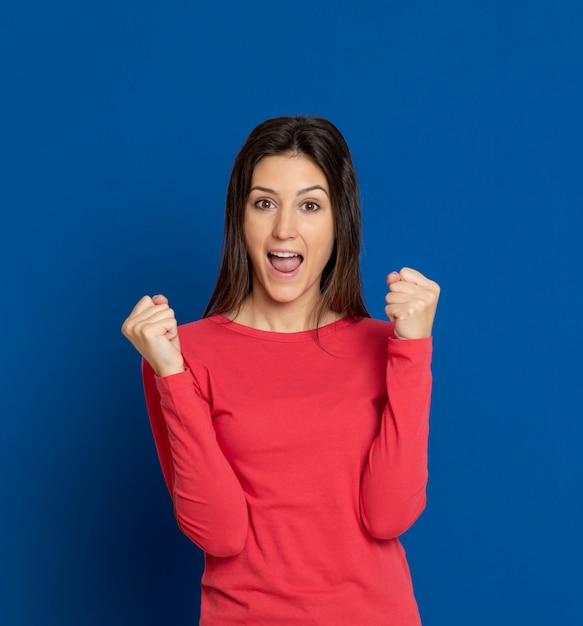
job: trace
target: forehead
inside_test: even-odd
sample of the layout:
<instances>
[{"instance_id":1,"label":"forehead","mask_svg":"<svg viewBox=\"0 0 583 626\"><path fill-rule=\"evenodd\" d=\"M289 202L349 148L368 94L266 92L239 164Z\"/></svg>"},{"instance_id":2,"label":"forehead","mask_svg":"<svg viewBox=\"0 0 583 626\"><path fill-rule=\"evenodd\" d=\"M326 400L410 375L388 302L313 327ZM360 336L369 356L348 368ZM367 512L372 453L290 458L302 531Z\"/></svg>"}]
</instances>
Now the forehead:
<instances>
[{"instance_id":1,"label":"forehead","mask_svg":"<svg viewBox=\"0 0 583 626\"><path fill-rule=\"evenodd\" d=\"M268 185L272 187L277 184L287 187L297 186L299 188L315 185L319 185L328 190L328 183L325 175L321 168L310 159L302 154L283 154L263 157L256 165L252 175L251 186L258 185L264 186Z\"/></svg>"}]
</instances>

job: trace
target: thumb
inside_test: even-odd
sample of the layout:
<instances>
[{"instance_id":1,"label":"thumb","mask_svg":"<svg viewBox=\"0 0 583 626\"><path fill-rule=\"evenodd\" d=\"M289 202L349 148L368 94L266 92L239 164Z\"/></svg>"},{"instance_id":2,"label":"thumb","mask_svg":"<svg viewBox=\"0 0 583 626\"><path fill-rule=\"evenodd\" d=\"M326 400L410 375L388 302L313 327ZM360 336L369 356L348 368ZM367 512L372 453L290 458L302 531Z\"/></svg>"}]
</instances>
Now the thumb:
<instances>
[{"instance_id":1,"label":"thumb","mask_svg":"<svg viewBox=\"0 0 583 626\"><path fill-rule=\"evenodd\" d=\"M152 300L155 305L166 304L168 303L168 299L164 296L160 294L159 294L152 297Z\"/></svg>"},{"instance_id":2,"label":"thumb","mask_svg":"<svg viewBox=\"0 0 583 626\"><path fill-rule=\"evenodd\" d=\"M386 283L390 286L390 285L400 281L401 277L399 273L395 271L389 273L386 279Z\"/></svg>"}]
</instances>

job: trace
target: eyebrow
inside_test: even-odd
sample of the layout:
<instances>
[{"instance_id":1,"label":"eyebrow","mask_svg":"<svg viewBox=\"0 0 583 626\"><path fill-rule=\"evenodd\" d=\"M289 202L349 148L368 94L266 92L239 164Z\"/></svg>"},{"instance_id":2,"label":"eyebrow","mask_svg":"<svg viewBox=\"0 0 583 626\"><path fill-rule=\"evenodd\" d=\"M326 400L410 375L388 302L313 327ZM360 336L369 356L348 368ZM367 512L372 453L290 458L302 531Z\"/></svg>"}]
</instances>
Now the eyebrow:
<instances>
[{"instance_id":1,"label":"eyebrow","mask_svg":"<svg viewBox=\"0 0 583 626\"><path fill-rule=\"evenodd\" d=\"M319 185L314 185L309 187L299 190L296 195L297 196L316 190L320 190L324 192L327 196L329 195L325 188ZM250 191L258 190L266 193L270 193L274 195L279 195L278 192L272 189L260 186L256 186L252 187Z\"/></svg>"}]
</instances>

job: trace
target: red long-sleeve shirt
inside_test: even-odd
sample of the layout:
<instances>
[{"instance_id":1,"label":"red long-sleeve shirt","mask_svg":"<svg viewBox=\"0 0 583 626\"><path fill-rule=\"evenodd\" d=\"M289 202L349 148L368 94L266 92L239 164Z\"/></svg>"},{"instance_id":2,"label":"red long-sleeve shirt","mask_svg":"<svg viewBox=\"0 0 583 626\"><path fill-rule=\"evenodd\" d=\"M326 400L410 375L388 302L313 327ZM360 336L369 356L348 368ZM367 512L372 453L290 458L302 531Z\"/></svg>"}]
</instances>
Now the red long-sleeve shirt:
<instances>
[{"instance_id":1,"label":"red long-sleeve shirt","mask_svg":"<svg viewBox=\"0 0 583 626\"><path fill-rule=\"evenodd\" d=\"M356 321L346 318L319 329L319 343L315 331L280 333L256 330L215 316L180 327L179 332L187 372L158 379L147 364L143 367L146 398L158 454L181 530L205 552L200 623L204 626L254 625L387 626L418 626L420 621L404 551L397 537L411 526L425 506L428 423L431 382L431 340L398 340L393 337L393 324L367 318Z\"/></svg>"}]
</instances>

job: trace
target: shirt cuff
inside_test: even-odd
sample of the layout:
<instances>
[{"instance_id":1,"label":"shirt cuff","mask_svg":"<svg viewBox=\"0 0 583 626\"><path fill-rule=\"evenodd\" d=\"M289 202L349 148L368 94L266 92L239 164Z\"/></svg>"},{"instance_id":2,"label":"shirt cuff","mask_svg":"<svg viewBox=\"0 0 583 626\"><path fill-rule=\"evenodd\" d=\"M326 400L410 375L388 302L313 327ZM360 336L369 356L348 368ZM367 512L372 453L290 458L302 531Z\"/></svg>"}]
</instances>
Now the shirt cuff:
<instances>
[{"instance_id":1,"label":"shirt cuff","mask_svg":"<svg viewBox=\"0 0 583 626\"><path fill-rule=\"evenodd\" d=\"M194 385L193 377L189 368L184 370L186 371L161 377L156 375L155 380L157 388L160 393L165 392L170 392L195 386Z\"/></svg>"},{"instance_id":2,"label":"shirt cuff","mask_svg":"<svg viewBox=\"0 0 583 626\"><path fill-rule=\"evenodd\" d=\"M388 342L388 350L390 354L407 356L410 355L432 353L432 337L417 339L399 339L395 337L389 337Z\"/></svg>"}]
</instances>

